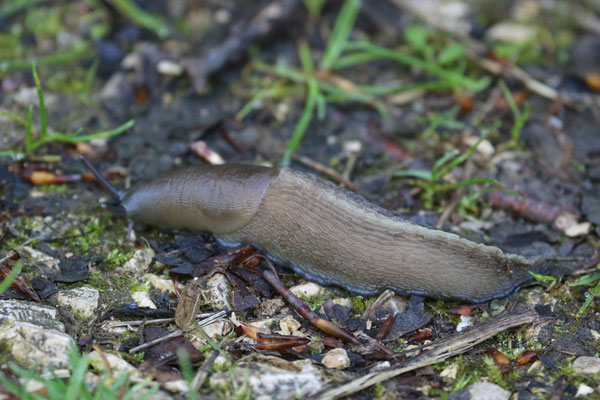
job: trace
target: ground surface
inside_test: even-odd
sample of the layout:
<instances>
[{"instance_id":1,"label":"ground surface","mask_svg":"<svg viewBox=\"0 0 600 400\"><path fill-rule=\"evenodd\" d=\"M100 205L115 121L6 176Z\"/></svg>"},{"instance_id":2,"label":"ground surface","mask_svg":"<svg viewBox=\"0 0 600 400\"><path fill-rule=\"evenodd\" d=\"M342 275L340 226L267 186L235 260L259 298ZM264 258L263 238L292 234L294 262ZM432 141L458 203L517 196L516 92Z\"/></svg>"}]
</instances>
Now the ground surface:
<instances>
[{"instance_id":1,"label":"ground surface","mask_svg":"<svg viewBox=\"0 0 600 400\"><path fill-rule=\"evenodd\" d=\"M133 383L150 376L162 386L156 398L182 398L189 381L175 348L186 347L201 396L288 398L333 387L367 373L390 356L373 342L397 354L424 340L436 341L457 331L457 325L474 325L509 312L533 308L544 320L502 332L456 357L379 383L352 395L356 398L478 398L478 384L490 381L501 399L518 392L518 399L599 397L600 335L597 264L600 232L600 142L598 93L600 84L600 9L597 2L475 1L452 3L402 1L327 2L309 1L225 1L138 1L139 10L130 11L118 1L0 3L0 155L0 252L3 276L22 264L21 281L0 295L1 369L15 383L17 364L42 373L75 365L64 357L70 337L84 355L93 352L90 371L127 371ZM353 332L375 338L354 346L324 334L298 315L256 272L237 265L246 258L216 242L211 235L139 229L127 238L127 221L99 205L108 198L89 178L77 158L82 153L121 189L178 166L224 161L278 165L289 160L290 166L342 184L391 212L519 255L568 259L555 264L575 273L563 278L539 277L539 282L506 298L478 305L396 296L367 313L375 298L355 296L341 288L309 287L303 297L314 311ZM174 340L131 355L128 350L177 328L173 322L116 328L107 322L173 317L183 288L193 275L200 280L192 295L204 299L198 311L207 315L223 308L227 314L205 328L210 340L197 328ZM271 332L310 338L310 344L282 353L254 348L255 341L242 337L237 321L269 327ZM62 136L36 147L47 117L47 132L103 133L89 142ZM58 336L48 350L24 333L31 329ZM289 288L306 282L278 265L282 282ZM45 100L41 109L29 60L34 60ZM107 355L120 354L130 365L114 366ZM26 145L27 117L30 108L33 140ZM519 354L535 350L532 360L521 365ZM36 295L26 288L33 288L44 310L32 309ZM90 388L96 380L90 372L85 380ZM51 315L47 322L28 315ZM295 150L291 136L301 139Z\"/></svg>"}]
</instances>

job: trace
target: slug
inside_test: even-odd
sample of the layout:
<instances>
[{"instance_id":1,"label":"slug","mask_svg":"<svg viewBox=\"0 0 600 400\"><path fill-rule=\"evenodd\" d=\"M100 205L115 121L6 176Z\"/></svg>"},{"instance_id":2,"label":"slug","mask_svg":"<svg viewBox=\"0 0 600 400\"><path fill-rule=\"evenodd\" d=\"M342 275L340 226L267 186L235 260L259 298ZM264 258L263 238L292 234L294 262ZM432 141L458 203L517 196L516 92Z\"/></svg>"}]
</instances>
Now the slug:
<instances>
[{"instance_id":1,"label":"slug","mask_svg":"<svg viewBox=\"0 0 600 400\"><path fill-rule=\"evenodd\" d=\"M288 266L304 278L325 285L337 285L360 295L375 295L388 288L400 294L413 294L436 298L482 302L506 296L533 279L529 271L546 272L546 263L502 252L499 248L469 241L454 234L428 228L403 220L355 195L315 176L292 169L230 164L189 167L169 172L149 182L136 186L126 193L118 192L88 162L84 160L100 182L112 195L116 206L134 223L164 228L211 232L221 241L228 244L241 243L254 245L278 263Z\"/></svg>"}]
</instances>

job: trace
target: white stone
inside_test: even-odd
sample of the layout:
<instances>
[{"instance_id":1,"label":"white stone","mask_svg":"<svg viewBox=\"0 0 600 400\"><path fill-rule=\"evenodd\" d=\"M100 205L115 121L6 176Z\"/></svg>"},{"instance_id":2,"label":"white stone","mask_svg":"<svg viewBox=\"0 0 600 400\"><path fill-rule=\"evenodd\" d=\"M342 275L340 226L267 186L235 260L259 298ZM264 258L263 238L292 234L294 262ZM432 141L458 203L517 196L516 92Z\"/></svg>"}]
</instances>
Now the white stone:
<instances>
[{"instance_id":1,"label":"white stone","mask_svg":"<svg viewBox=\"0 0 600 400\"><path fill-rule=\"evenodd\" d=\"M12 300L0 300L0 323L4 320L12 321L25 322L31 323L47 329L52 329L64 332L65 329L63 324L58 319L58 310L52 307L38 304L30 301Z\"/></svg>"},{"instance_id":2,"label":"white stone","mask_svg":"<svg viewBox=\"0 0 600 400\"><path fill-rule=\"evenodd\" d=\"M353 140L351 141L344 141L342 147L343 147L343 151L348 154L355 154L359 153L362 149L362 142L357 140Z\"/></svg>"},{"instance_id":3,"label":"white stone","mask_svg":"<svg viewBox=\"0 0 600 400\"><path fill-rule=\"evenodd\" d=\"M440 372L440 377L445 377L453 380L456 379L458 371L458 365L456 364L452 364Z\"/></svg>"},{"instance_id":4,"label":"white stone","mask_svg":"<svg viewBox=\"0 0 600 400\"><path fill-rule=\"evenodd\" d=\"M58 265L60 260L50 256L45 253L25 245L22 249L29 253L29 261L37 265L43 265L51 269L58 270Z\"/></svg>"},{"instance_id":5,"label":"white stone","mask_svg":"<svg viewBox=\"0 0 600 400\"><path fill-rule=\"evenodd\" d=\"M72 338L63 332L53 329L47 329L31 323L25 322L4 320L0 325L0 343L4 344L16 362L21 366L25 368L31 368L35 367L44 372L48 372L55 369L68 367L69 363L68 356L69 350L75 345Z\"/></svg>"},{"instance_id":6,"label":"white stone","mask_svg":"<svg viewBox=\"0 0 600 400\"><path fill-rule=\"evenodd\" d=\"M68 290L62 290L58 292L56 298L58 303L61 305L69 308L77 318L84 319L91 318L95 313L98 307L99 293L97 289L89 287L82 287Z\"/></svg>"},{"instance_id":7,"label":"white stone","mask_svg":"<svg viewBox=\"0 0 600 400\"><path fill-rule=\"evenodd\" d=\"M310 298L321 294L324 289L319 285L312 282L308 282L303 284L294 286L288 289L297 296L300 297Z\"/></svg>"},{"instance_id":8,"label":"white stone","mask_svg":"<svg viewBox=\"0 0 600 400\"><path fill-rule=\"evenodd\" d=\"M569 227L565 232L565 234L569 237L576 237L586 235L590 232L591 228L591 223L589 222L585 222L581 223L575 224Z\"/></svg>"},{"instance_id":9,"label":"white stone","mask_svg":"<svg viewBox=\"0 0 600 400\"><path fill-rule=\"evenodd\" d=\"M235 384L239 387L246 382L250 389L252 398L286 399L307 397L317 392L322 388L324 383L319 370L308 360L300 360L292 363L282 363L276 367L268 364L252 362L240 367L234 367L232 371L221 372L213 374L209 381L211 387L221 387ZM284 367L288 364L289 368Z\"/></svg>"},{"instance_id":10,"label":"white stone","mask_svg":"<svg viewBox=\"0 0 600 400\"><path fill-rule=\"evenodd\" d=\"M473 325L473 318L470 316L461 315L460 317L460 321L456 328L457 332L459 332Z\"/></svg>"},{"instance_id":11,"label":"white stone","mask_svg":"<svg viewBox=\"0 0 600 400\"><path fill-rule=\"evenodd\" d=\"M290 335L295 333L301 326L301 324L291 316L289 315L279 321L279 325L281 330L279 333L283 335Z\"/></svg>"},{"instance_id":12,"label":"white stone","mask_svg":"<svg viewBox=\"0 0 600 400\"><path fill-rule=\"evenodd\" d=\"M202 328L207 335L212 339L216 340L221 338L225 336L232 331L232 323L227 320L220 320L205 326ZM201 334L200 337L204 337ZM190 331L194 332L195 330Z\"/></svg>"},{"instance_id":13,"label":"white stone","mask_svg":"<svg viewBox=\"0 0 600 400\"><path fill-rule=\"evenodd\" d=\"M179 380L163 382L162 386L167 390L173 392L178 393L182 393L187 392L188 388L186 381L181 379Z\"/></svg>"},{"instance_id":14,"label":"white stone","mask_svg":"<svg viewBox=\"0 0 600 400\"><path fill-rule=\"evenodd\" d=\"M589 395L593 393L594 393L594 389L591 387L584 384L580 384L578 387L575 397L580 397Z\"/></svg>"},{"instance_id":15,"label":"white stone","mask_svg":"<svg viewBox=\"0 0 600 400\"><path fill-rule=\"evenodd\" d=\"M150 248L136 250L132 258L126 262L123 266L124 270L138 273L146 271L151 263L155 254L154 250Z\"/></svg>"},{"instance_id":16,"label":"white stone","mask_svg":"<svg viewBox=\"0 0 600 400\"><path fill-rule=\"evenodd\" d=\"M231 309L232 307L230 301L232 294L232 288L228 280L225 275L218 273L212 276L205 284L205 288L202 292L203 300L212 307L216 309L224 308L225 307Z\"/></svg>"},{"instance_id":17,"label":"white stone","mask_svg":"<svg viewBox=\"0 0 600 400\"><path fill-rule=\"evenodd\" d=\"M326 353L321 362L325 367L333 369L344 369L350 366L350 360L348 356L346 351L342 348L335 348Z\"/></svg>"},{"instance_id":18,"label":"white stone","mask_svg":"<svg viewBox=\"0 0 600 400\"><path fill-rule=\"evenodd\" d=\"M143 307L155 309L157 308L155 304L151 299L148 292L140 291L136 292L134 292L131 296L134 301L136 302L139 307Z\"/></svg>"},{"instance_id":19,"label":"white stone","mask_svg":"<svg viewBox=\"0 0 600 400\"><path fill-rule=\"evenodd\" d=\"M510 392L506 390L495 384L488 382L478 382L471 385L467 388L468 391L471 396L471 400L508 400L511 394Z\"/></svg>"},{"instance_id":20,"label":"white stone","mask_svg":"<svg viewBox=\"0 0 600 400\"><path fill-rule=\"evenodd\" d=\"M153 274L148 274L143 275L142 279L150 283L152 287L163 293L167 290L170 294L174 294L175 292L174 286L172 280L159 277Z\"/></svg>"},{"instance_id":21,"label":"white stone","mask_svg":"<svg viewBox=\"0 0 600 400\"><path fill-rule=\"evenodd\" d=\"M491 27L488 31L486 36L489 40L510 43L520 43L529 41L534 39L536 32L534 28L530 26L511 22L501 22Z\"/></svg>"},{"instance_id":22,"label":"white stone","mask_svg":"<svg viewBox=\"0 0 600 400\"><path fill-rule=\"evenodd\" d=\"M90 364L95 369L101 372L109 370L116 373L117 377L121 373L126 373L133 382L137 383L143 380L142 376L138 369L126 361L119 355L107 352L103 352L102 355L96 351L89 353Z\"/></svg>"},{"instance_id":23,"label":"white stone","mask_svg":"<svg viewBox=\"0 0 600 400\"><path fill-rule=\"evenodd\" d=\"M600 358L596 357L582 356L576 359L572 364L574 372L580 374L593 375L600 372Z\"/></svg>"},{"instance_id":24,"label":"white stone","mask_svg":"<svg viewBox=\"0 0 600 400\"><path fill-rule=\"evenodd\" d=\"M175 76L180 76L183 72L183 67L179 64L169 60L160 60L157 65L157 71L164 75Z\"/></svg>"},{"instance_id":25,"label":"white stone","mask_svg":"<svg viewBox=\"0 0 600 400\"><path fill-rule=\"evenodd\" d=\"M487 157L491 157L495 152L495 148L489 140L485 139L478 144L476 150ZM481 138L477 136L468 136L463 139L465 144L470 147L475 145Z\"/></svg>"}]
</instances>

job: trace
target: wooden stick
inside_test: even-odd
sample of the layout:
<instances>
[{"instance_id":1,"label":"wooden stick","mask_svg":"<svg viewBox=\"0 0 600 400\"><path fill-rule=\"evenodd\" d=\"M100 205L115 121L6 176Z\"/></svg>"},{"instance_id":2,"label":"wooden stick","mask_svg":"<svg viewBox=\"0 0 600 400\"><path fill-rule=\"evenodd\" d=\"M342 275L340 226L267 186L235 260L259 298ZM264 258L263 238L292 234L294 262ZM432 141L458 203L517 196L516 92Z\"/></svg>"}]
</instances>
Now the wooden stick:
<instances>
[{"instance_id":1,"label":"wooden stick","mask_svg":"<svg viewBox=\"0 0 600 400\"><path fill-rule=\"evenodd\" d=\"M529 311L524 313L503 315L489 320L483 323L452 335L446 338L425 346L428 350L403 362L391 369L383 371L370 373L332 389L322 391L310 398L322 400L332 400L351 395L370 386L413 370L441 362L452 356L464 353L480 343L505 330L525 324L539 322L542 318L534 311Z\"/></svg>"}]
</instances>

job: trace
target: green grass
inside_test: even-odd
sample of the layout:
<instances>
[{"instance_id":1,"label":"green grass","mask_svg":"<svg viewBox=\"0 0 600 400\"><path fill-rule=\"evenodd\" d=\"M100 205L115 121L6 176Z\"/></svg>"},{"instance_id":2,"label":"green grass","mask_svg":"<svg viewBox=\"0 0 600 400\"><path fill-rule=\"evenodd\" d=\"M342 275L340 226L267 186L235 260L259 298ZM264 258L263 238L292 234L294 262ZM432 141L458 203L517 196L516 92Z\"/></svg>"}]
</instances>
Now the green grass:
<instances>
[{"instance_id":1,"label":"green grass","mask_svg":"<svg viewBox=\"0 0 600 400\"><path fill-rule=\"evenodd\" d=\"M147 380L133 385L126 373L114 377L108 372L104 373L92 390L86 384L86 374L92 371L88 355L80 354L76 348L69 352L69 359L71 371L71 376L67 379L62 379L55 376L51 378L43 377L33 370L28 370L15 366L12 369L13 374L24 382L31 381L36 381L42 384L47 391L47 395L26 392L26 383L21 385L10 380L0 372L0 382L3 386L22 400L126 400L133 399L140 400L145 399L158 390L158 385Z\"/></svg>"},{"instance_id":2,"label":"green grass","mask_svg":"<svg viewBox=\"0 0 600 400\"><path fill-rule=\"evenodd\" d=\"M47 122L47 117L43 90L36 70L35 64L32 65L32 72L38 96L40 126L38 130L34 132L33 121L33 104L28 109L27 117L23 117L19 115L12 113L0 111L0 115L16 122L23 126L25 130L24 144L14 149L0 151L0 157L11 157L16 160L24 159L31 155L34 151L45 144L58 142L69 143L75 143L110 137L120 134L134 125L134 121L131 120L114 129L86 135L81 135L82 130L81 128L72 133L61 133L48 131ZM54 158L47 157L46 160L60 161L58 156Z\"/></svg>"},{"instance_id":3,"label":"green grass","mask_svg":"<svg viewBox=\"0 0 600 400\"><path fill-rule=\"evenodd\" d=\"M588 274L584 275L574 282L569 285L573 287L576 286L586 285L590 287L586 295L585 301L578 311L577 316L582 315L596 297L600 297L600 262L597 266L598 271Z\"/></svg>"},{"instance_id":4,"label":"green grass","mask_svg":"<svg viewBox=\"0 0 600 400\"><path fill-rule=\"evenodd\" d=\"M163 20L159 17L149 13L143 10L132 1L130 0L112 0L111 3L123 16L135 24L145 28L151 31L159 37L165 39L171 34L170 29Z\"/></svg>"},{"instance_id":5,"label":"green grass","mask_svg":"<svg viewBox=\"0 0 600 400\"><path fill-rule=\"evenodd\" d=\"M22 269L22 265L20 261L16 261L18 262L13 266L11 271L7 277L3 278L3 279L0 283L0 294L1 294L7 290L10 286L19 273L20 273Z\"/></svg>"},{"instance_id":6,"label":"green grass","mask_svg":"<svg viewBox=\"0 0 600 400\"><path fill-rule=\"evenodd\" d=\"M83 43L67 50L61 51L45 56L37 57L33 59L0 60L0 77L3 77L12 72L25 69L30 68L33 63L40 66L49 66L70 64L80 60L91 54L91 50L88 44Z\"/></svg>"},{"instance_id":7,"label":"green grass","mask_svg":"<svg viewBox=\"0 0 600 400\"><path fill-rule=\"evenodd\" d=\"M465 47L458 43L450 42L421 25L412 27L406 31L406 45L396 49L390 49L368 41L351 41L350 36L361 5L361 0L346 0L338 15L322 56L319 60L315 60L306 42L301 42L298 47L299 67L285 65L279 62L272 65L255 58L253 65L254 71L259 72L260 78L251 75L249 80L253 87L253 92L249 101L242 108L236 117L241 120L246 117L251 111L270 99L279 100L293 96L302 96L304 105L302 113L296 124L283 156L282 163L285 166L289 164L292 154L297 150L302 139L315 116L322 121L328 103L359 103L375 109L383 116L387 115L386 97L392 95L415 89L432 90L443 90L462 88L472 92L482 91L490 84L487 77L476 79L468 76L465 58ZM426 72L433 80L402 85L365 85L354 83L341 75L351 71L354 67L381 59Z\"/></svg>"},{"instance_id":8,"label":"green grass","mask_svg":"<svg viewBox=\"0 0 600 400\"><path fill-rule=\"evenodd\" d=\"M499 81L499 86L503 93L510 108L514 118L514 122L511 131L511 138L514 144L517 145L520 139L520 133L522 128L528 120L530 110L529 103L525 101L523 111L519 110L519 109L514 99L512 94L503 80Z\"/></svg>"},{"instance_id":9,"label":"green grass","mask_svg":"<svg viewBox=\"0 0 600 400\"><path fill-rule=\"evenodd\" d=\"M392 177L397 178L414 178L414 184L422 188L424 201L427 208L432 208L438 201L438 199L449 191L462 187L472 186L478 184L484 184L484 188L475 193L477 197L490 190L502 190L493 188L489 185L500 185L496 179L488 178L473 178L451 182L444 181L444 177L448 174L455 168L467 160L483 140L487 137L487 132L480 137L478 141L471 146L462 154L456 149L446 153L435 162L431 170L406 170L396 171L392 173Z\"/></svg>"}]
</instances>

